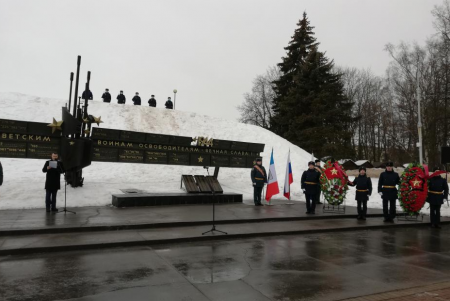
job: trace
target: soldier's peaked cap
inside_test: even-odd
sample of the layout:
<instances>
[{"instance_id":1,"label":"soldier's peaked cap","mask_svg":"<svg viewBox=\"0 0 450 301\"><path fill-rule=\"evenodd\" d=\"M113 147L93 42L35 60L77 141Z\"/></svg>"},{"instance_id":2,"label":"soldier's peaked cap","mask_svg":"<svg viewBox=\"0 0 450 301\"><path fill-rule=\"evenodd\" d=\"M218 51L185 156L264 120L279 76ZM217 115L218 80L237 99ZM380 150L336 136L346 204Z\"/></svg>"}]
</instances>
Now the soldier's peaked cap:
<instances>
[{"instance_id":1,"label":"soldier's peaked cap","mask_svg":"<svg viewBox=\"0 0 450 301\"><path fill-rule=\"evenodd\" d=\"M260 158L259 156L257 159L256 157L256 162L261 162L262 160L261 156Z\"/></svg>"},{"instance_id":2,"label":"soldier's peaked cap","mask_svg":"<svg viewBox=\"0 0 450 301\"><path fill-rule=\"evenodd\" d=\"M315 162L314 161L310 161L309 163L308 161L308 167L310 165L314 165L315 167Z\"/></svg>"},{"instance_id":3,"label":"soldier's peaked cap","mask_svg":"<svg viewBox=\"0 0 450 301\"><path fill-rule=\"evenodd\" d=\"M394 166L393 162L387 162L386 166L389 167L393 167Z\"/></svg>"}]
</instances>

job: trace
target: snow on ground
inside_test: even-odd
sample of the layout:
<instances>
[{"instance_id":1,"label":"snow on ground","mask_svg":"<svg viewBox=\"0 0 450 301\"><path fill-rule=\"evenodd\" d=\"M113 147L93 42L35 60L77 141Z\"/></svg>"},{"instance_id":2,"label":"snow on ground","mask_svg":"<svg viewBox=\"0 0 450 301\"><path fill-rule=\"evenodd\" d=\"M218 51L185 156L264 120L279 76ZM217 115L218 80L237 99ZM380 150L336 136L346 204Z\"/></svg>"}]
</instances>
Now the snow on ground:
<instances>
[{"instance_id":1,"label":"snow on ground","mask_svg":"<svg viewBox=\"0 0 450 301\"><path fill-rule=\"evenodd\" d=\"M273 199L283 199L282 195L287 156L290 149L294 180L291 188L293 201L305 201L300 188L300 176L307 167L307 162L311 160L311 154L269 131L256 126L239 123L231 120L220 119L202 115L193 112L175 111L145 106L106 104L96 100L90 102L89 113L95 116L101 116L104 122L100 126L106 128L185 136L205 136L222 139L266 144L263 154L265 168L269 169L270 155L271 149L274 148L274 157L281 194ZM102 206L111 204L111 194L120 193L120 189L137 189L153 192L180 192L180 179L182 174L206 174L206 170L201 167L93 162L91 166L84 169L85 185L81 188L67 187L68 206L72 207L91 206ZM0 209L37 208L45 208L44 195L45 174L41 172L45 160L1 158L4 172L4 182L0 189ZM67 101L54 99L36 97L17 93L0 93L0 118L50 123L53 118L61 120L61 108ZM253 187L250 182L250 169L228 168L220 168L219 181L226 192L242 193L245 200L252 200ZM381 199L375 190L368 204L371 208L381 208ZM353 187L347 197L347 205L356 205ZM59 203L61 207L63 189L59 194ZM375 188L378 180L374 178L373 183ZM161 99L158 104L161 108Z\"/></svg>"}]
</instances>

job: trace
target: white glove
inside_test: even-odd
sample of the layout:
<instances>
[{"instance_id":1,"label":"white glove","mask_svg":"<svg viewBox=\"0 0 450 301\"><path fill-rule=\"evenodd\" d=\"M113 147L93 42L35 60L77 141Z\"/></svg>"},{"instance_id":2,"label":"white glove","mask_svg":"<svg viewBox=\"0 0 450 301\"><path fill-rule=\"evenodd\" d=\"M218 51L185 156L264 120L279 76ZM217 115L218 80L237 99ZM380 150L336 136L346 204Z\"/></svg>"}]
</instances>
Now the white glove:
<instances>
[{"instance_id":1,"label":"white glove","mask_svg":"<svg viewBox=\"0 0 450 301\"><path fill-rule=\"evenodd\" d=\"M305 188L304 190L303 188L302 190L305 195L306 191Z\"/></svg>"},{"instance_id":2,"label":"white glove","mask_svg":"<svg viewBox=\"0 0 450 301\"><path fill-rule=\"evenodd\" d=\"M382 198L383 194L382 191L381 193L380 191L379 194Z\"/></svg>"},{"instance_id":3,"label":"white glove","mask_svg":"<svg viewBox=\"0 0 450 301\"><path fill-rule=\"evenodd\" d=\"M253 183L253 186L257 185L255 184L257 183Z\"/></svg>"}]
</instances>

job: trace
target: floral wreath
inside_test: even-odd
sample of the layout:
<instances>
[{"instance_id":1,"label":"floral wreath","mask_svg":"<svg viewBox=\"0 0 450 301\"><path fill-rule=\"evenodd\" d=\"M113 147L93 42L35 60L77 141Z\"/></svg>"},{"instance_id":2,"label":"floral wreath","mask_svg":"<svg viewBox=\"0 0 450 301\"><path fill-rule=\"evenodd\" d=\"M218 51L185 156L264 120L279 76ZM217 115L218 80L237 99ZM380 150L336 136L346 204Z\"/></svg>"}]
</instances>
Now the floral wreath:
<instances>
[{"instance_id":1,"label":"floral wreath","mask_svg":"<svg viewBox=\"0 0 450 301\"><path fill-rule=\"evenodd\" d=\"M326 201L331 205L336 206L341 204L344 202L348 188L347 181L348 183L348 178L343 168L339 163L335 162L327 161L323 169L320 179L320 183L322 192Z\"/></svg>"},{"instance_id":2,"label":"floral wreath","mask_svg":"<svg viewBox=\"0 0 450 301\"><path fill-rule=\"evenodd\" d=\"M442 171L439 171L429 175L427 166L415 163L411 163L405 169L403 173L400 178L400 188L398 194L399 201L401 206L406 214L411 215L417 215L423 207L426 201L428 192L428 180L432 177L446 172Z\"/></svg>"}]
</instances>

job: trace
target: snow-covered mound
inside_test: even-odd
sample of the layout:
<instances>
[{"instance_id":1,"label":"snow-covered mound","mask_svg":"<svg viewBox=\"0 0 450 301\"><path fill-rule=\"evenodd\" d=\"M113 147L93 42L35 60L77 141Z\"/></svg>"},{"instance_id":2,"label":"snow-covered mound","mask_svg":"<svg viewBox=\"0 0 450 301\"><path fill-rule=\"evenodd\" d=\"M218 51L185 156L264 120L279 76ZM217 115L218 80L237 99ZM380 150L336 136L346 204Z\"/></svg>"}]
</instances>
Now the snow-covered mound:
<instances>
[{"instance_id":1,"label":"snow-covered mound","mask_svg":"<svg viewBox=\"0 0 450 301\"><path fill-rule=\"evenodd\" d=\"M95 116L100 116L104 122L100 126L106 128L185 136L206 136L220 139L260 143L265 143L265 150L262 154L267 171L269 166L271 149L274 148L274 158L281 192L283 187L287 156L290 149L294 179L294 183L291 187L294 200L304 200L299 181L302 173L307 167L307 162L311 160L311 154L269 131L255 126L240 123L231 120L219 119L190 112L176 111L140 106L108 104L95 100L89 103L89 113ZM111 194L120 193L120 189L134 188L154 192L180 192L180 178L182 174L206 174L206 170L200 167L136 164L126 163L109 163L93 162L91 166L84 169L85 185L81 188L68 188L68 201L71 206L85 206L106 205L111 203ZM45 176L42 172L43 160L0 158L4 171L4 182L0 189L0 209L45 207L44 200L44 188ZM61 120L61 108L68 101L36 97L15 93L0 93L0 119L9 119L42 122L51 122L52 118ZM245 200L251 200L253 191L250 179L250 169L222 168L219 174L219 180L225 191L243 193ZM59 204L61 205L62 195L59 196ZM283 198L281 194L273 198Z\"/></svg>"}]
</instances>

